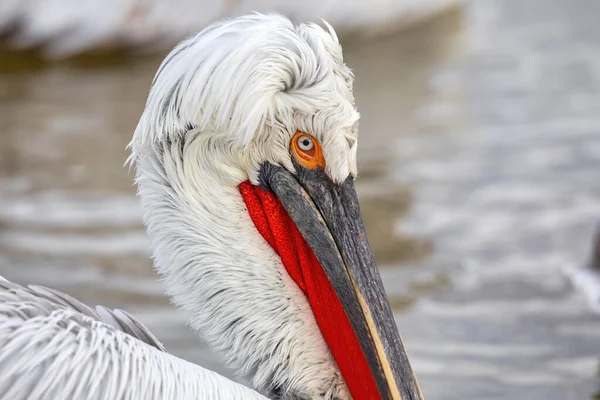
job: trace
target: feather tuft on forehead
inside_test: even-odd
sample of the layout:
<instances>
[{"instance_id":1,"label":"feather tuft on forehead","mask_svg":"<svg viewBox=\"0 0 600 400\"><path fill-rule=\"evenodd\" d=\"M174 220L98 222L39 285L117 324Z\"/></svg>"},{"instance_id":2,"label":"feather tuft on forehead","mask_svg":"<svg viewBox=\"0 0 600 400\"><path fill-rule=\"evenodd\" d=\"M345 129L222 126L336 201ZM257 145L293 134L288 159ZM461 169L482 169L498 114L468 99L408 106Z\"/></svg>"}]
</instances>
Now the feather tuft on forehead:
<instances>
[{"instance_id":1,"label":"feather tuft on forehead","mask_svg":"<svg viewBox=\"0 0 600 400\"><path fill-rule=\"evenodd\" d=\"M155 76L144 112L135 132L132 144L133 149L171 139L177 135L184 136L190 129L198 132L211 131L230 136L234 145L246 147L254 136L277 123L292 130L292 117L285 118L299 112L309 114L326 108L345 115L345 121L355 122L358 118L352 93L353 75L343 62L342 50L334 30L326 23L326 30L315 24L302 24L296 27L284 16L255 14L250 16L219 22L180 44L166 57Z\"/></svg>"}]
</instances>

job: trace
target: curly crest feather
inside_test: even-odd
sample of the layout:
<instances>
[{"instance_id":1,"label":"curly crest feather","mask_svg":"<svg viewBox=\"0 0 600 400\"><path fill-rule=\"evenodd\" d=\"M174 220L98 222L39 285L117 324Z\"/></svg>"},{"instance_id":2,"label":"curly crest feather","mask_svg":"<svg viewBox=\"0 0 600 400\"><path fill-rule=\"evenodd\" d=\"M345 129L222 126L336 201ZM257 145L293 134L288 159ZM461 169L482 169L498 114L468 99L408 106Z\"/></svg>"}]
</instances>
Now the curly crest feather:
<instances>
[{"instance_id":1,"label":"curly crest feather","mask_svg":"<svg viewBox=\"0 0 600 400\"><path fill-rule=\"evenodd\" d=\"M353 124L358 118L352 94L353 75L343 62L341 46L333 29L326 23L326 30L315 24L303 24L296 27L284 16L255 14L235 19L218 22L178 45L162 63L154 79L145 110L135 133L133 143L145 144L155 142L166 135L170 137L184 134L191 129L229 134L237 145L245 146L269 124L273 126L277 118L284 120L292 116L294 112L314 112L315 103L326 105L349 103L340 112L345 113L346 120Z\"/></svg>"}]
</instances>

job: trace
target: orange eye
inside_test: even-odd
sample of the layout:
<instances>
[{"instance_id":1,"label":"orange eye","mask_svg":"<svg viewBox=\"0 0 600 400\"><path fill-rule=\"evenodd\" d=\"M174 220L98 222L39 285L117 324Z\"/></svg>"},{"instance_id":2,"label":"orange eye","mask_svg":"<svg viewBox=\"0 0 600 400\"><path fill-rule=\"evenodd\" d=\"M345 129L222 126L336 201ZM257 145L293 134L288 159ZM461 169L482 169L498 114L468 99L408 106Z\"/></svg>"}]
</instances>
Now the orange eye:
<instances>
[{"instance_id":1,"label":"orange eye","mask_svg":"<svg viewBox=\"0 0 600 400\"><path fill-rule=\"evenodd\" d=\"M297 131L292 138L290 148L291 146L291 152L295 158L303 167L311 169L321 168L325 168L325 162L319 142L311 135L303 132Z\"/></svg>"}]
</instances>

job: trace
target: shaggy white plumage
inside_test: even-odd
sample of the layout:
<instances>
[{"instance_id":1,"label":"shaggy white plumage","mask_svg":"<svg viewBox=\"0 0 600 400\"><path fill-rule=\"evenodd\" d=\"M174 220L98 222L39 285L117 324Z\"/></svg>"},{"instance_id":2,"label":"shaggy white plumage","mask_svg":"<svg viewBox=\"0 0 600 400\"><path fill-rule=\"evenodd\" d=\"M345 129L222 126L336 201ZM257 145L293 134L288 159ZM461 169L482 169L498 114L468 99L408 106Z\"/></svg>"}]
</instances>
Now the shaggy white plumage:
<instances>
[{"instance_id":1,"label":"shaggy white plumage","mask_svg":"<svg viewBox=\"0 0 600 400\"><path fill-rule=\"evenodd\" d=\"M132 141L133 156L146 146L162 145L161 141L184 139L190 142L201 132L201 140L208 137L215 138L222 143L212 148L202 147L203 151L222 163L237 163L238 172L249 174L253 179L258 169L257 162L270 161L292 168L288 150L289 136L297 130L313 133L322 143L330 177L340 182L351 172L356 174L356 142L358 114L355 108L352 92L353 75L343 62L342 50L334 30L328 24L326 31L314 23L295 27L284 16L256 14L214 24L194 37L181 43L163 61L154 80L147 104ZM226 175L235 175L235 171L227 170ZM253 139L255 146L247 149ZM231 157L247 159L230 160ZM348 146L353 154L347 154Z\"/></svg>"},{"instance_id":2,"label":"shaggy white plumage","mask_svg":"<svg viewBox=\"0 0 600 400\"><path fill-rule=\"evenodd\" d=\"M341 182L356 171L357 114L352 93L353 76L343 62L342 51L333 29L312 24L295 26L283 16L257 14L215 24L175 48L162 64L152 85L148 101L130 146L146 225L152 244L156 265L175 304L192 313L191 326L221 354L228 365L250 381L254 388L272 398L349 399L347 388L321 334L305 296L285 271L280 258L255 229L237 186L248 178L257 184L259 164L270 161L293 171L288 145L296 130L308 131L320 141L331 180ZM36 312L23 314L20 288L12 301L8 290L1 291L0 328L0 396L25 393L52 385L52 398L78 398L121 398L125 399L156 398L259 398L254 393L212 373L163 353L149 335L143 343L132 336L143 338L144 329L132 320L117 330L83 307L69 300L57 308L47 308L43 295L27 300ZM20 384L9 389L14 377Z\"/></svg>"},{"instance_id":3,"label":"shaggy white plumage","mask_svg":"<svg viewBox=\"0 0 600 400\"><path fill-rule=\"evenodd\" d=\"M210 371L175 357L161 350L161 345L153 340L148 341L140 323L124 314L116 311L116 320L112 310L93 310L61 293L38 287L26 288L6 281L0 278L0 399L12 400L63 399L99 400L112 399L184 400L191 399L209 399L266 400L252 390Z\"/></svg>"},{"instance_id":4,"label":"shaggy white plumage","mask_svg":"<svg viewBox=\"0 0 600 400\"><path fill-rule=\"evenodd\" d=\"M146 107L132 141L132 160L136 163L139 192L158 270L163 276L175 303L193 314L192 326L215 348L223 354L226 363L252 382L253 386L268 396L348 398L347 389L319 330L305 297L284 269L280 259L255 229L238 189L239 184L248 179L257 184L259 165L267 160L293 171L288 144L296 130L308 131L321 142L329 176L340 183L351 173L356 174L357 113L352 94L353 75L343 62L342 50L333 29L311 24L295 26L283 16L257 14L215 24L175 48L162 64L154 80Z\"/></svg>"}]
</instances>

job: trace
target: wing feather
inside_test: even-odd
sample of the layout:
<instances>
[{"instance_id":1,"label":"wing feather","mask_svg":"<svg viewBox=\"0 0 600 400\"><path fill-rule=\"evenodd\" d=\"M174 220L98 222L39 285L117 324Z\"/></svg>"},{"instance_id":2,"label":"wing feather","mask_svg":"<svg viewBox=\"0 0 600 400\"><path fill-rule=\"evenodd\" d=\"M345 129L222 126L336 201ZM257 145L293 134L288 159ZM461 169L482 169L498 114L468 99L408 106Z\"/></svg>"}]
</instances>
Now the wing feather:
<instances>
[{"instance_id":1,"label":"wing feather","mask_svg":"<svg viewBox=\"0 0 600 400\"><path fill-rule=\"evenodd\" d=\"M68 399L96 400L105 399L137 400L142 399L266 399L250 389L203 368L169 354L155 344L159 342L148 330L131 315L121 310L112 311L102 307L95 311L69 296L50 289L38 287L24 287L7 281L0 276L0 400L49 399L55 400Z\"/></svg>"},{"instance_id":2,"label":"wing feather","mask_svg":"<svg viewBox=\"0 0 600 400\"><path fill-rule=\"evenodd\" d=\"M0 301L6 301L10 300L21 304L16 309L22 309L22 312L29 312L31 317L35 316L37 312L43 313L60 308L69 309L110 325L116 329L126 333L160 350L165 350L161 342L139 321L136 318L122 310L111 310L102 306L97 306L95 310L69 295L60 291L36 285L30 285L26 287L8 281L0 276Z\"/></svg>"}]
</instances>

